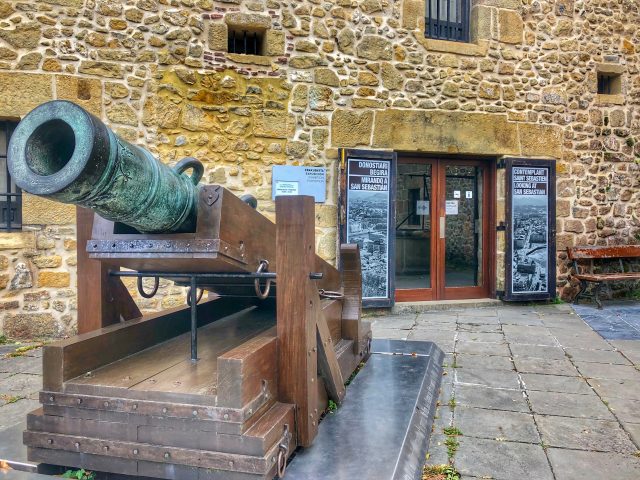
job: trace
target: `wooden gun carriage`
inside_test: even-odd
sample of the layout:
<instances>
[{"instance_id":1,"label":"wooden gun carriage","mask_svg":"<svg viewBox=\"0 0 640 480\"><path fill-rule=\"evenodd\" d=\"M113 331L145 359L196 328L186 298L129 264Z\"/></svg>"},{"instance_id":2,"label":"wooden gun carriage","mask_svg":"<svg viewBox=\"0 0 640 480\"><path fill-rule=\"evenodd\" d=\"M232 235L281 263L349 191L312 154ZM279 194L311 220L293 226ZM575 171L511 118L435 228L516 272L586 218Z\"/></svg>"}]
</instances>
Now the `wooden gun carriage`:
<instances>
[{"instance_id":1,"label":"wooden gun carriage","mask_svg":"<svg viewBox=\"0 0 640 480\"><path fill-rule=\"evenodd\" d=\"M221 186L203 185L195 188L196 227L165 233L145 233L82 208L78 208L78 308L80 335L44 346L44 379L40 400L42 407L29 415L24 440L31 461L133 476L172 479L264 479L284 474L287 459L298 446L311 446L329 400L339 404L345 396L345 381L369 355L371 335L369 324L361 320L361 272L357 245L340 246L340 272L315 254L315 203L310 196L277 197L275 224ZM142 316L121 277L135 276L145 297L143 278L170 279L189 288L189 305ZM29 126L12 140L10 166L20 161L20 148L29 150L29 141L40 141L32 150L41 154L56 148L57 137L46 138L50 122L66 121L57 113ZM115 158L124 177L135 178L136 171L127 172L128 165ZM73 167L74 157L56 166L60 171ZM118 144L117 152L128 146L112 134L108 139ZM18 176L21 187L29 191L29 182ZM76 136L80 135L75 124L68 124ZM200 300L198 292L206 291L208 298Z\"/></svg>"}]
</instances>

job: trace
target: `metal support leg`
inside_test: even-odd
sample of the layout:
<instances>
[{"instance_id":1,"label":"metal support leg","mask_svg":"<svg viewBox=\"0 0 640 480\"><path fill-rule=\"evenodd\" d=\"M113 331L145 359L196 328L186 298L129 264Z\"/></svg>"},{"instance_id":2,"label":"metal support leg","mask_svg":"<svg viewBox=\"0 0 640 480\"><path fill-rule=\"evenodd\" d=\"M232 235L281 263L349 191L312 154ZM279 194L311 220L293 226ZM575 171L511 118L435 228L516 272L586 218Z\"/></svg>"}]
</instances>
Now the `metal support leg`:
<instances>
[{"instance_id":1,"label":"metal support leg","mask_svg":"<svg viewBox=\"0 0 640 480\"><path fill-rule=\"evenodd\" d=\"M191 360L195 362L197 359L197 337L198 333L197 310L197 292L196 277L192 276L190 280L190 287L189 293L190 297L191 329Z\"/></svg>"},{"instance_id":2,"label":"metal support leg","mask_svg":"<svg viewBox=\"0 0 640 480\"><path fill-rule=\"evenodd\" d=\"M599 297L600 292L603 285L603 282L598 282L593 295L598 309L603 309L603 306L601 301Z\"/></svg>"},{"instance_id":3,"label":"metal support leg","mask_svg":"<svg viewBox=\"0 0 640 480\"><path fill-rule=\"evenodd\" d=\"M587 282L583 280L580 280L580 289L576 296L574 300L574 304L579 304L579 300L580 298L585 292L587 288Z\"/></svg>"}]
</instances>

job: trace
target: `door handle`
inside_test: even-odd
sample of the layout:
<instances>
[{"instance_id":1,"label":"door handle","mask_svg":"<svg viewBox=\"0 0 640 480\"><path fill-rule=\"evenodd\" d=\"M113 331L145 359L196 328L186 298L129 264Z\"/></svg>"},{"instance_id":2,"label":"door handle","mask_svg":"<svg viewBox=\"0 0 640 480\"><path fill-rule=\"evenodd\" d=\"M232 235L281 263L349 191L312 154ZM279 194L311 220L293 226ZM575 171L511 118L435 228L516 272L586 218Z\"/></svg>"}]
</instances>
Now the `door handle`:
<instances>
[{"instance_id":1,"label":"door handle","mask_svg":"<svg viewBox=\"0 0 640 480\"><path fill-rule=\"evenodd\" d=\"M439 236L440 239L444 239L445 237L445 216L440 216Z\"/></svg>"}]
</instances>

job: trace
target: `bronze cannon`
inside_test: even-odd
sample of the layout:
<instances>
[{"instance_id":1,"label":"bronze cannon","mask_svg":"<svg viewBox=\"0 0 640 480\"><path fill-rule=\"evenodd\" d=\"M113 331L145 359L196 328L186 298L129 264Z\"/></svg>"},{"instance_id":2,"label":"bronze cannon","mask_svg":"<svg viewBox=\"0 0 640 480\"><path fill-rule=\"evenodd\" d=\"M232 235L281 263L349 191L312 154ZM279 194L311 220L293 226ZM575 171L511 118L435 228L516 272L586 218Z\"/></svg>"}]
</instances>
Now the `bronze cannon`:
<instances>
[{"instance_id":1,"label":"bronze cannon","mask_svg":"<svg viewBox=\"0 0 640 480\"><path fill-rule=\"evenodd\" d=\"M126 224L140 232L191 232L195 230L197 214L197 185L203 174L202 164L194 159L184 159L172 168L156 160L148 151L127 142L116 135L98 119L76 104L66 101L51 101L36 108L21 121L12 136L8 152L8 166L12 177L20 188L30 193L61 202L74 204L90 208L105 218ZM186 169L193 169L192 177L182 174Z\"/></svg>"}]
</instances>

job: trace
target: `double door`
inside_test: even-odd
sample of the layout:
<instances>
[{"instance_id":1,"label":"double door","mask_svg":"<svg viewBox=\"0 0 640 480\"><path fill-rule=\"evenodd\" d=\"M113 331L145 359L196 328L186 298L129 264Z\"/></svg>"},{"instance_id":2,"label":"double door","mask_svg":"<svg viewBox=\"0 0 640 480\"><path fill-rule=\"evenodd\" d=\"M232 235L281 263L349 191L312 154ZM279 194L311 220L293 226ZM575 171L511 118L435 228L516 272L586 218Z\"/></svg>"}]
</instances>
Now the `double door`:
<instances>
[{"instance_id":1,"label":"double door","mask_svg":"<svg viewBox=\"0 0 640 480\"><path fill-rule=\"evenodd\" d=\"M405 157L398 159L396 180L395 245L395 277L396 301L414 301L483 298L490 296L491 273L490 268L492 247L489 233L493 209L493 172L491 163L477 160L431 159Z\"/></svg>"}]
</instances>

